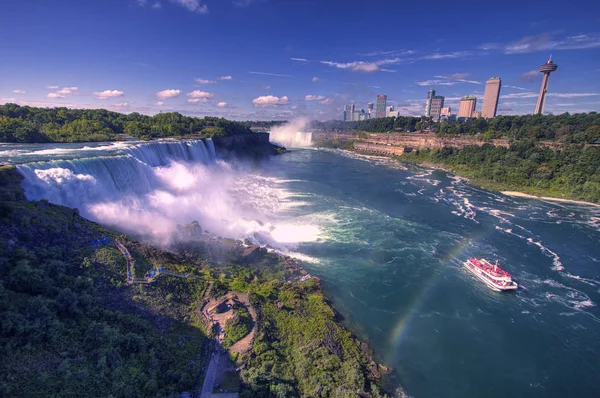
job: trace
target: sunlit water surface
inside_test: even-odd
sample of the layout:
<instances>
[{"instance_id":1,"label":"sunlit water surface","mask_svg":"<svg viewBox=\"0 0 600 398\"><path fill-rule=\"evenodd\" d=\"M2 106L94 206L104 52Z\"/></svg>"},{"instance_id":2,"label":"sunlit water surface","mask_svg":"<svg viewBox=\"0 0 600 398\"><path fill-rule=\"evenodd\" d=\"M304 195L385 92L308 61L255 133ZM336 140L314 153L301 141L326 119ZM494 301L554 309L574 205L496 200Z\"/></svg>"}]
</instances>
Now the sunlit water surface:
<instances>
[{"instance_id":1,"label":"sunlit water surface","mask_svg":"<svg viewBox=\"0 0 600 398\"><path fill-rule=\"evenodd\" d=\"M494 397L517 396L542 397L600 397L600 309L600 209L589 206L515 198L474 188L446 172L404 166L387 159L361 157L337 151L299 149L253 167L226 164L211 155L200 165L190 161L149 165L126 144L100 144L91 149L80 146L0 148L0 161L26 164L20 167L29 173L27 185L36 186L38 196L52 194L53 202L78 206L87 217L119 226L118 216L137 216L136 230L149 230L150 238L160 243L171 230L165 223L186 222L196 219L218 232L270 245L304 260L306 269L324 281L324 289L347 324L373 347L379 360L395 369L392 383L400 382L413 397ZM74 159L87 156L115 156L142 165L147 184L134 190L118 187L118 193L100 191L106 184L93 168L55 159ZM495 293L467 272L461 264L471 255L498 261L521 286L516 293ZM106 180L119 179L121 169ZM95 196L83 195L94 187Z\"/></svg>"}]
</instances>

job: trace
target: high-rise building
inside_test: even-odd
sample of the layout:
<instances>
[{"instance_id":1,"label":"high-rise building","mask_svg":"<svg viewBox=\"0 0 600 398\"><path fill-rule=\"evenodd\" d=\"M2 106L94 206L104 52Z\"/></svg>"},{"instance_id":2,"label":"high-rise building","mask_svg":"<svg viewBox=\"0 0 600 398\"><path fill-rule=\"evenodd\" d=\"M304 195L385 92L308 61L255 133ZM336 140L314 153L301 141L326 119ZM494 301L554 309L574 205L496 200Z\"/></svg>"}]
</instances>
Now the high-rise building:
<instances>
[{"instance_id":1,"label":"high-rise building","mask_svg":"<svg viewBox=\"0 0 600 398\"><path fill-rule=\"evenodd\" d=\"M494 118L496 115L498 103L501 87L501 79L498 77L491 77L486 83L482 108L481 115L486 119L490 118Z\"/></svg>"},{"instance_id":2,"label":"high-rise building","mask_svg":"<svg viewBox=\"0 0 600 398\"><path fill-rule=\"evenodd\" d=\"M557 70L558 66L557 64L553 63L551 57L545 64L540 67L540 70L544 75L536 107L534 114L543 114L546 96L547 89L549 80L549 77L551 73Z\"/></svg>"},{"instance_id":3,"label":"high-rise building","mask_svg":"<svg viewBox=\"0 0 600 398\"><path fill-rule=\"evenodd\" d=\"M469 118L473 117L473 113L475 110L477 99L475 96L469 95L461 98L459 105L458 118Z\"/></svg>"},{"instance_id":4,"label":"high-rise building","mask_svg":"<svg viewBox=\"0 0 600 398\"><path fill-rule=\"evenodd\" d=\"M386 117L386 113L387 95L385 94L379 94L378 96L377 94L376 109L376 117L378 118L382 118Z\"/></svg>"},{"instance_id":5,"label":"high-rise building","mask_svg":"<svg viewBox=\"0 0 600 398\"><path fill-rule=\"evenodd\" d=\"M346 105L344 106L343 117L343 121L351 121L352 115L352 106L354 105Z\"/></svg>"},{"instance_id":6,"label":"high-rise building","mask_svg":"<svg viewBox=\"0 0 600 398\"><path fill-rule=\"evenodd\" d=\"M444 106L444 97L435 95L435 91L432 87L428 92L425 111L425 117L432 117L434 121L440 120L441 110Z\"/></svg>"},{"instance_id":7,"label":"high-rise building","mask_svg":"<svg viewBox=\"0 0 600 398\"><path fill-rule=\"evenodd\" d=\"M373 118L375 117L374 110L374 105L373 103L369 103L368 102L367 107L368 118Z\"/></svg>"},{"instance_id":8,"label":"high-rise building","mask_svg":"<svg viewBox=\"0 0 600 398\"><path fill-rule=\"evenodd\" d=\"M446 107L441 109L440 116L450 116L451 114L451 107Z\"/></svg>"},{"instance_id":9,"label":"high-rise building","mask_svg":"<svg viewBox=\"0 0 600 398\"><path fill-rule=\"evenodd\" d=\"M441 96L434 96L431 101L430 114L431 118L432 116L433 121L439 121L441 113L442 108L444 107L444 103L445 97Z\"/></svg>"},{"instance_id":10,"label":"high-rise building","mask_svg":"<svg viewBox=\"0 0 600 398\"><path fill-rule=\"evenodd\" d=\"M433 88L429 90L428 93L425 110L425 116L427 117L431 117L431 109L432 101L435 96L435 91Z\"/></svg>"}]
</instances>

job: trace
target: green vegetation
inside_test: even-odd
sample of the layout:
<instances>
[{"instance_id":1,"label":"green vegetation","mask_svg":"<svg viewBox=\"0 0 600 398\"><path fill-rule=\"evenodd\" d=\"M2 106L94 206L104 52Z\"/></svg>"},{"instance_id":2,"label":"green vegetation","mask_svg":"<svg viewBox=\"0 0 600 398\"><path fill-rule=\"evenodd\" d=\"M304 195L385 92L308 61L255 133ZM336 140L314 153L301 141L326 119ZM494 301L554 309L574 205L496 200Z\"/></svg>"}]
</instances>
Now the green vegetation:
<instances>
[{"instance_id":1,"label":"green vegetation","mask_svg":"<svg viewBox=\"0 0 600 398\"><path fill-rule=\"evenodd\" d=\"M205 284L201 281L160 280L155 284L124 287L124 258L112 247L91 247L90 241L101 236L114 236L99 226L80 217L76 210L41 202L27 202L14 193L19 189L20 177L13 168L2 168L0 172L2 205L0 219L0 348L0 395L15 397L46 396L79 396L88 395L124 397L145 396L167 396L195 388L205 356L208 340L192 319L193 311Z\"/></svg>"},{"instance_id":2,"label":"green vegetation","mask_svg":"<svg viewBox=\"0 0 600 398\"><path fill-rule=\"evenodd\" d=\"M469 146L462 149L447 147L440 149L414 151L402 156L403 160L441 164L449 167L458 174L469 178L475 183L495 190L515 190L534 194L582 200L600 204L600 147L595 146L584 148L580 146L570 146L560 151L537 145L532 139L515 142L508 148L491 146L487 144L482 146Z\"/></svg>"},{"instance_id":3,"label":"green vegetation","mask_svg":"<svg viewBox=\"0 0 600 398\"><path fill-rule=\"evenodd\" d=\"M247 335L249 334L252 327L252 320L250 314L245 306L236 302L233 308L234 315L226 322L225 327L226 332L223 342L223 347L227 349Z\"/></svg>"},{"instance_id":4,"label":"green vegetation","mask_svg":"<svg viewBox=\"0 0 600 398\"><path fill-rule=\"evenodd\" d=\"M342 131L391 132L402 131L412 132L430 127L439 134L445 136L470 135L483 135L483 139L501 138L516 139L531 139L551 141L556 141L563 144L600 142L600 114L593 112L580 114L542 115L500 116L487 120L482 118L438 123L431 123L430 119L423 117L392 117L353 122L334 121L320 122L312 122L311 127L315 129Z\"/></svg>"},{"instance_id":5,"label":"green vegetation","mask_svg":"<svg viewBox=\"0 0 600 398\"><path fill-rule=\"evenodd\" d=\"M260 285L250 297L252 303L259 313L260 323L259 332L242 374L243 380L251 387L241 396L269 396L284 397L293 396L354 397L359 395L364 397L379 396L380 392L374 380L379 376L375 363L371 361L371 355L367 346L360 343L336 321L336 314L326 302L315 280L293 284L270 281Z\"/></svg>"},{"instance_id":6,"label":"green vegetation","mask_svg":"<svg viewBox=\"0 0 600 398\"><path fill-rule=\"evenodd\" d=\"M243 134L250 133L250 122L241 123L213 117L198 118L184 116L176 112L160 113L152 117L135 113L126 115L101 109L35 108L27 106L19 106L15 104L0 105L0 142L21 143L66 142L112 141L121 139L120 134L125 134L141 139L148 140L156 138L179 137L193 135L197 138L202 138Z\"/></svg>"},{"instance_id":7,"label":"green vegetation","mask_svg":"<svg viewBox=\"0 0 600 398\"><path fill-rule=\"evenodd\" d=\"M305 274L294 260L271 253L260 247L247 247L228 239L215 242L191 241L168 252L128 240L80 217L76 210L50 204L46 201L26 202L20 187L22 178L13 167L0 167L0 368L0 396L22 397L37 396L75 396L90 395L121 397L154 396L177 396L183 391L193 391L201 382L212 348L197 313L208 287L208 280L213 282L210 295L218 297L232 290L249 292L251 302L258 313L258 334L250 351L241 354L237 360L242 370L242 395L248 397L281 397L302 396L331 397L380 396L375 380L380 376L368 348L343 327L321 293L318 281L288 282ZM91 246L89 242L103 236L122 240L140 267L163 266L167 271L192 278L161 275L151 284L126 285L125 259L113 245ZM248 310L241 304L235 306L235 317L227 327L226 347L250 333L252 322ZM234 373L229 373L221 388L238 389Z\"/></svg>"}]
</instances>

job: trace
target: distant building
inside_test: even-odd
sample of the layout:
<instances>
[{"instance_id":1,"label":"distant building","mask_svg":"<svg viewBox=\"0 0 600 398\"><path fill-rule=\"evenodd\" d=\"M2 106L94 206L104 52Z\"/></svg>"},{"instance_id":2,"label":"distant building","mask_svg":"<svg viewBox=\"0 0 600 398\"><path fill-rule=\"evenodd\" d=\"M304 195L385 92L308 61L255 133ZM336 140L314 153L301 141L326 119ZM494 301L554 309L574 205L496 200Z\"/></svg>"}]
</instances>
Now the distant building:
<instances>
[{"instance_id":1,"label":"distant building","mask_svg":"<svg viewBox=\"0 0 600 398\"><path fill-rule=\"evenodd\" d=\"M343 117L342 121L351 121L352 115L352 110L354 105L353 104L351 105L346 105L344 106Z\"/></svg>"},{"instance_id":2,"label":"distant building","mask_svg":"<svg viewBox=\"0 0 600 398\"><path fill-rule=\"evenodd\" d=\"M367 107L368 118L374 118L375 116L374 109L374 105L373 103L369 103L368 102Z\"/></svg>"},{"instance_id":3,"label":"distant building","mask_svg":"<svg viewBox=\"0 0 600 398\"><path fill-rule=\"evenodd\" d=\"M451 115L451 107L444 107L446 108L442 108L440 114L441 117L446 116L446 117Z\"/></svg>"},{"instance_id":4,"label":"distant building","mask_svg":"<svg viewBox=\"0 0 600 398\"><path fill-rule=\"evenodd\" d=\"M472 118L478 118L482 117L482 111L473 111L472 116Z\"/></svg>"},{"instance_id":5,"label":"distant building","mask_svg":"<svg viewBox=\"0 0 600 398\"><path fill-rule=\"evenodd\" d=\"M378 96L377 94L376 111L376 117L378 118L382 118L386 116L387 95L385 94L379 94Z\"/></svg>"},{"instance_id":6,"label":"distant building","mask_svg":"<svg viewBox=\"0 0 600 398\"><path fill-rule=\"evenodd\" d=\"M481 116L487 119L490 118L494 118L496 115L498 103L501 87L501 79L498 77L491 77L486 83L485 89L482 109Z\"/></svg>"},{"instance_id":7,"label":"distant building","mask_svg":"<svg viewBox=\"0 0 600 398\"><path fill-rule=\"evenodd\" d=\"M432 101L435 95L435 91L433 88L428 91L427 101L426 99L425 116L427 117L431 117L431 111Z\"/></svg>"},{"instance_id":8,"label":"distant building","mask_svg":"<svg viewBox=\"0 0 600 398\"><path fill-rule=\"evenodd\" d=\"M366 120L369 118L368 113L366 113L364 109L359 110L357 109L355 104L344 105L343 120L344 121L355 121Z\"/></svg>"},{"instance_id":9,"label":"distant building","mask_svg":"<svg viewBox=\"0 0 600 398\"><path fill-rule=\"evenodd\" d=\"M459 105L458 118L471 118L475 109L476 105L477 97L470 95L461 98Z\"/></svg>"},{"instance_id":10,"label":"distant building","mask_svg":"<svg viewBox=\"0 0 600 398\"><path fill-rule=\"evenodd\" d=\"M430 116L432 117L433 121L439 121L441 115L441 111L444 106L444 103L445 97L441 96L434 96L431 101Z\"/></svg>"}]
</instances>

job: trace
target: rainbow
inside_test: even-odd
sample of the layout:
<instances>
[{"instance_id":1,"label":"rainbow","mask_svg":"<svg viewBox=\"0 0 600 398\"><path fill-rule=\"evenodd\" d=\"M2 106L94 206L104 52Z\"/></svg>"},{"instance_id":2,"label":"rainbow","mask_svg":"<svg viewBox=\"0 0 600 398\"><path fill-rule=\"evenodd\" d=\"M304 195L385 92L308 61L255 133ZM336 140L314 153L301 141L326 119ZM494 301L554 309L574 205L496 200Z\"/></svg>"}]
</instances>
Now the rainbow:
<instances>
[{"instance_id":1,"label":"rainbow","mask_svg":"<svg viewBox=\"0 0 600 398\"><path fill-rule=\"evenodd\" d=\"M407 307L408 310L398 320L392 330L390 337L390 341L394 354L398 352L398 348L406 332L409 328L412 321L426 299L436 286L439 278L440 272L433 272L431 277L423 285L420 291L415 294ZM449 265L453 259L463 257L464 252L472 243L474 239L468 238L464 238L456 243L452 249L446 254L440 263L439 268Z\"/></svg>"}]
</instances>

